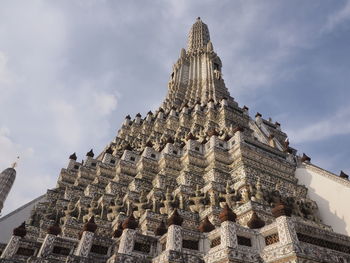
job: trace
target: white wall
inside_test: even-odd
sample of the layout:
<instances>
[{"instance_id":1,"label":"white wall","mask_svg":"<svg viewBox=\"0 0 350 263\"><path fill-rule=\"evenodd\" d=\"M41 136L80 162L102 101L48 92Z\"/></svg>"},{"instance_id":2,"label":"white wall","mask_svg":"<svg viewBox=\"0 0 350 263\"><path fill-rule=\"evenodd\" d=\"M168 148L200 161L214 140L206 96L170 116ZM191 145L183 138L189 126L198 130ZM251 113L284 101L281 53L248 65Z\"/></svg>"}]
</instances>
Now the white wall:
<instances>
[{"instance_id":1,"label":"white wall","mask_svg":"<svg viewBox=\"0 0 350 263\"><path fill-rule=\"evenodd\" d=\"M7 243L12 235L13 229L17 227L22 223L28 219L31 211L34 206L45 199L45 195L43 195L39 197L26 204L10 213L1 218L0 219L0 243Z\"/></svg>"},{"instance_id":2,"label":"white wall","mask_svg":"<svg viewBox=\"0 0 350 263\"><path fill-rule=\"evenodd\" d=\"M309 164L303 165L296 170L296 176L299 180L299 183L305 185L308 189L308 194L311 199L317 202L321 218L324 223L331 226L335 232L350 236L350 181L341 178L316 166Z\"/></svg>"}]
</instances>

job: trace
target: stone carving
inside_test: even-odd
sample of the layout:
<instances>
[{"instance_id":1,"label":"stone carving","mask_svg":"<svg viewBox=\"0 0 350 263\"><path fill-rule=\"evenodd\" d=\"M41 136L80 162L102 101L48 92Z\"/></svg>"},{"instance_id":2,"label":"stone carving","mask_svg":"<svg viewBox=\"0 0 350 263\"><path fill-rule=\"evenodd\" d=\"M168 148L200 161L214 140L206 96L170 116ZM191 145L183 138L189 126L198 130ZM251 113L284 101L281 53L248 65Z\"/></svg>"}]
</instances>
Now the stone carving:
<instances>
[{"instance_id":1,"label":"stone carving","mask_svg":"<svg viewBox=\"0 0 350 263\"><path fill-rule=\"evenodd\" d=\"M148 207L149 209L149 206L147 198L146 193L145 191L141 191L140 196L138 202L135 202L134 205L136 206L137 210L138 211L134 211L134 215L136 218L140 218L143 214Z\"/></svg>"},{"instance_id":2,"label":"stone carving","mask_svg":"<svg viewBox=\"0 0 350 263\"><path fill-rule=\"evenodd\" d=\"M61 218L61 224L63 224L71 218L77 218L78 216L78 212L74 203L75 202L70 201L66 207L65 208L64 213L64 217Z\"/></svg>"},{"instance_id":3,"label":"stone carving","mask_svg":"<svg viewBox=\"0 0 350 263\"><path fill-rule=\"evenodd\" d=\"M228 182L226 183L225 194L219 194L221 195L219 196L224 198L224 202L220 202L220 206L223 207L227 204L231 209L233 209L237 206L237 202L239 199L239 198L235 190L235 189L230 186L230 182Z\"/></svg>"},{"instance_id":4,"label":"stone carving","mask_svg":"<svg viewBox=\"0 0 350 263\"><path fill-rule=\"evenodd\" d=\"M88 213L87 214L83 216L83 223L85 223L92 217L98 215L97 217L99 217L100 211L99 207L98 206L98 202L94 200L93 199L89 205L88 205L87 209Z\"/></svg>"},{"instance_id":5,"label":"stone carving","mask_svg":"<svg viewBox=\"0 0 350 263\"><path fill-rule=\"evenodd\" d=\"M111 201L111 202L108 209L107 217L108 221L113 221L119 214L119 213L123 212L124 203L123 202L120 198L119 195L118 197Z\"/></svg>"},{"instance_id":6,"label":"stone carving","mask_svg":"<svg viewBox=\"0 0 350 263\"><path fill-rule=\"evenodd\" d=\"M160 213L163 214L167 214L169 215L173 211L175 200L174 200L170 191L169 188L167 188L165 196L165 200L163 202L163 207L160 208Z\"/></svg>"},{"instance_id":7,"label":"stone carving","mask_svg":"<svg viewBox=\"0 0 350 263\"><path fill-rule=\"evenodd\" d=\"M196 189L194 196L193 196L189 198L192 203L194 204L190 205L190 209L192 212L196 212L198 213L204 210L205 206L204 204L205 198L204 194L202 194L202 192L199 187L197 184Z\"/></svg>"}]
</instances>

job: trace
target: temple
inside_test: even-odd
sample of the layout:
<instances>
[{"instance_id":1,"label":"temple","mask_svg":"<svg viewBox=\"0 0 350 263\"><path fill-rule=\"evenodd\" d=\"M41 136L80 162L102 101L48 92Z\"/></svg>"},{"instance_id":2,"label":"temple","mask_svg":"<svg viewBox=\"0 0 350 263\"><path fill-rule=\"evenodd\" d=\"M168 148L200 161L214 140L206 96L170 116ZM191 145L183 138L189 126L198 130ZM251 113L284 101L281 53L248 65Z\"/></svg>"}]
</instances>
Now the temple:
<instances>
[{"instance_id":1,"label":"temple","mask_svg":"<svg viewBox=\"0 0 350 263\"><path fill-rule=\"evenodd\" d=\"M78 162L75 153L70 156L67 167L61 170L56 185L37 201L28 218L14 230L8 241L0 246L1 255L0 262L21 262L42 263L46 262L171 263L293 262L314 263L318 262L341 263L350 262L350 230L347 203L341 204L329 198L329 208L319 200L324 182L329 191L334 188L344 198L349 195L350 181L343 171L340 177L311 164L311 158L304 154L300 156L289 144L287 134L282 131L279 123L264 119L260 113L250 118L248 106L240 107L229 93L222 76L222 62L214 50L207 25L198 18L190 30L186 49L181 49L180 56L173 67L168 85L168 92L161 106L154 112L149 111L143 118L140 113L133 118L127 115L115 138L96 156L91 149L82 162ZM343 215L343 224L335 223L339 215Z\"/></svg>"}]
</instances>

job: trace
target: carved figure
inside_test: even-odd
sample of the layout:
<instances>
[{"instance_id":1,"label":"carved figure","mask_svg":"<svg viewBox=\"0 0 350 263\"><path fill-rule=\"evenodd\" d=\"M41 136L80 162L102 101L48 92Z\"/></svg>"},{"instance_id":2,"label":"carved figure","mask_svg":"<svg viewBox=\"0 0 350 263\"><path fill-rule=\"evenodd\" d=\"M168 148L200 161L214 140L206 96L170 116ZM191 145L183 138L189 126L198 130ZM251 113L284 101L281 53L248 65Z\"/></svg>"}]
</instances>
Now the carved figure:
<instances>
[{"instance_id":1,"label":"carved figure","mask_svg":"<svg viewBox=\"0 0 350 263\"><path fill-rule=\"evenodd\" d=\"M193 203L193 205L190 205L190 210L193 212L198 212L198 213L204 210L204 202L205 198L200 189L199 188L198 184L196 188L195 195L192 197L190 197L190 201L194 202Z\"/></svg>"},{"instance_id":2,"label":"carved figure","mask_svg":"<svg viewBox=\"0 0 350 263\"><path fill-rule=\"evenodd\" d=\"M148 207L148 201L146 196L146 192L145 191L141 191L139 199L139 201L135 203L136 208L137 206L137 211L133 211L135 212L133 213L136 218L140 218L144 212Z\"/></svg>"},{"instance_id":3,"label":"carved figure","mask_svg":"<svg viewBox=\"0 0 350 263\"><path fill-rule=\"evenodd\" d=\"M83 216L83 223L84 223L88 222L91 217L94 216L98 215L99 218L98 211L99 213L98 205L97 201L93 200L92 200L90 204L87 209L88 213L87 214Z\"/></svg>"},{"instance_id":4,"label":"carved figure","mask_svg":"<svg viewBox=\"0 0 350 263\"><path fill-rule=\"evenodd\" d=\"M237 205L238 197L234 189L231 188L229 182L227 182L225 192L226 190L225 194L221 194L220 196L224 197L225 201L226 202L220 202L220 206L223 208L225 205L226 204L228 205L230 209L234 209Z\"/></svg>"},{"instance_id":5,"label":"carved figure","mask_svg":"<svg viewBox=\"0 0 350 263\"><path fill-rule=\"evenodd\" d=\"M256 184L254 196L252 198L253 201L264 203L265 202L264 198L264 194L262 190L262 186L260 180L260 178L259 178Z\"/></svg>"},{"instance_id":6,"label":"carved figure","mask_svg":"<svg viewBox=\"0 0 350 263\"><path fill-rule=\"evenodd\" d=\"M114 200L112 200L108 209L108 213L107 216L108 221L112 221L118 216L120 212L122 212L123 207L123 203L121 199L118 197Z\"/></svg>"},{"instance_id":7,"label":"carved figure","mask_svg":"<svg viewBox=\"0 0 350 263\"><path fill-rule=\"evenodd\" d=\"M241 205L246 203L250 201L251 196L250 192L251 186L249 185L246 186L240 189L240 197L241 197L239 201L237 203Z\"/></svg>"},{"instance_id":8,"label":"carved figure","mask_svg":"<svg viewBox=\"0 0 350 263\"><path fill-rule=\"evenodd\" d=\"M163 214L171 214L171 213L173 209L174 200L170 191L168 187L166 191L165 200L163 202L164 207L161 207L160 209L160 213Z\"/></svg>"},{"instance_id":9,"label":"carved figure","mask_svg":"<svg viewBox=\"0 0 350 263\"><path fill-rule=\"evenodd\" d=\"M71 200L65 208L64 213L64 217L60 219L61 224L64 224L68 219L73 217L73 218L75 217L76 218L78 214L77 211L75 204L74 204Z\"/></svg>"},{"instance_id":10,"label":"carved figure","mask_svg":"<svg viewBox=\"0 0 350 263\"><path fill-rule=\"evenodd\" d=\"M214 190L210 190L212 191L209 191L208 196L209 194L209 206L214 207L218 207L218 198L217 194Z\"/></svg>"}]
</instances>

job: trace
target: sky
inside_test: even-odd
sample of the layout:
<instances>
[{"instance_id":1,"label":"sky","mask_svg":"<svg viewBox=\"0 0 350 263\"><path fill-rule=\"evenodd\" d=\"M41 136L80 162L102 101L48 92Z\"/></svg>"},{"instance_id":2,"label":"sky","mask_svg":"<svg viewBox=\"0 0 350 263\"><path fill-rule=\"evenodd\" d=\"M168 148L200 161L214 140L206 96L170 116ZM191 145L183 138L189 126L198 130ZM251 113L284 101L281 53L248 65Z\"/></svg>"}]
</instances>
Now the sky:
<instances>
[{"instance_id":1,"label":"sky","mask_svg":"<svg viewBox=\"0 0 350 263\"><path fill-rule=\"evenodd\" d=\"M2 211L4 215L54 187L61 168L67 166L69 154L76 152L80 161L92 147L96 155L113 139L127 114L134 116L139 112L144 116L148 111L159 107L167 92L167 84L173 65L179 57L181 48L186 46L188 31L198 15L208 25L212 43L223 64L223 77L230 92L240 106L247 105L251 116L258 112L281 123L282 130L289 135L290 145L298 150L299 154L305 153L311 157L314 164L337 174L342 170L350 175L350 103L350 0L312 0L308 1L252 0L177 0L129 1L95 0L31 0L27 1L11 0L0 0L0 170L7 168L20 156L15 183Z\"/></svg>"}]
</instances>

